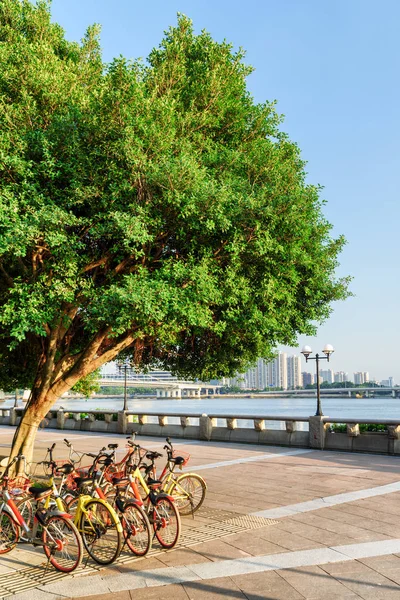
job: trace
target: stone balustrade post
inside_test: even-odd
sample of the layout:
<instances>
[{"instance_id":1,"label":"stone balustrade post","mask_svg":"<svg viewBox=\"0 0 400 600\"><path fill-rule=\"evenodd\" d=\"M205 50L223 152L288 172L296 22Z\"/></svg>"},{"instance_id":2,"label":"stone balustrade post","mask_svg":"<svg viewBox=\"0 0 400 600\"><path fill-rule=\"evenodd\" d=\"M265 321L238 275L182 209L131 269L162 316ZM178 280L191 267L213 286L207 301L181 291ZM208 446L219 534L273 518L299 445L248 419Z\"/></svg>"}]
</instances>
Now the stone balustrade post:
<instances>
[{"instance_id":1,"label":"stone balustrade post","mask_svg":"<svg viewBox=\"0 0 400 600\"><path fill-rule=\"evenodd\" d=\"M296 430L296 422L291 420L285 422L286 432L290 434L295 432Z\"/></svg>"},{"instance_id":2,"label":"stone balustrade post","mask_svg":"<svg viewBox=\"0 0 400 600\"><path fill-rule=\"evenodd\" d=\"M148 417L145 415L138 415L138 421L139 425L146 425L148 421Z\"/></svg>"},{"instance_id":3,"label":"stone balustrade post","mask_svg":"<svg viewBox=\"0 0 400 600\"><path fill-rule=\"evenodd\" d=\"M162 427L166 426L168 424L168 420L167 416L159 416L158 419L159 425Z\"/></svg>"},{"instance_id":4,"label":"stone balustrade post","mask_svg":"<svg viewBox=\"0 0 400 600\"><path fill-rule=\"evenodd\" d=\"M237 429L237 419L235 418L228 418L226 419L227 423L227 427L229 430L233 430Z\"/></svg>"},{"instance_id":5,"label":"stone balustrade post","mask_svg":"<svg viewBox=\"0 0 400 600\"><path fill-rule=\"evenodd\" d=\"M80 413L72 413L72 416L73 420L77 421L81 421L81 417Z\"/></svg>"},{"instance_id":6,"label":"stone balustrade post","mask_svg":"<svg viewBox=\"0 0 400 600\"><path fill-rule=\"evenodd\" d=\"M185 428L190 426L190 418L185 416L181 416L180 418L180 422L182 427Z\"/></svg>"},{"instance_id":7,"label":"stone balustrade post","mask_svg":"<svg viewBox=\"0 0 400 600\"><path fill-rule=\"evenodd\" d=\"M15 426L17 423L17 412L15 408L11 408L10 413L10 425L11 425Z\"/></svg>"},{"instance_id":8,"label":"stone balustrade post","mask_svg":"<svg viewBox=\"0 0 400 600\"><path fill-rule=\"evenodd\" d=\"M265 420L261 419L254 419L254 428L255 430L260 432L265 430Z\"/></svg>"},{"instance_id":9,"label":"stone balustrade post","mask_svg":"<svg viewBox=\"0 0 400 600\"><path fill-rule=\"evenodd\" d=\"M200 440L204 440L208 441L211 439L213 426L214 426L214 422L215 420L210 418L207 414L203 414L199 419L199 436Z\"/></svg>"},{"instance_id":10,"label":"stone balustrade post","mask_svg":"<svg viewBox=\"0 0 400 600\"><path fill-rule=\"evenodd\" d=\"M122 434L126 434L127 432L127 425L128 421L127 418L126 411L119 411L118 413L117 428L117 432Z\"/></svg>"},{"instance_id":11,"label":"stone balustrade post","mask_svg":"<svg viewBox=\"0 0 400 600\"><path fill-rule=\"evenodd\" d=\"M388 425L388 435L390 439L400 439L400 425Z\"/></svg>"},{"instance_id":12,"label":"stone balustrade post","mask_svg":"<svg viewBox=\"0 0 400 600\"><path fill-rule=\"evenodd\" d=\"M356 437L360 435L359 423L347 423L346 430L348 436L351 437Z\"/></svg>"},{"instance_id":13,"label":"stone balustrade post","mask_svg":"<svg viewBox=\"0 0 400 600\"><path fill-rule=\"evenodd\" d=\"M64 429L65 421L65 414L63 408L60 408L57 412L57 428L62 430Z\"/></svg>"},{"instance_id":14,"label":"stone balustrade post","mask_svg":"<svg viewBox=\"0 0 400 600\"><path fill-rule=\"evenodd\" d=\"M105 422L108 424L110 424L112 421L113 414L111 413L105 413L104 416Z\"/></svg>"},{"instance_id":15,"label":"stone balustrade post","mask_svg":"<svg viewBox=\"0 0 400 600\"><path fill-rule=\"evenodd\" d=\"M325 445L326 430L329 425L327 425L323 422L324 417L318 416L310 416L309 419L309 444L311 448L320 449L324 449Z\"/></svg>"},{"instance_id":16,"label":"stone balustrade post","mask_svg":"<svg viewBox=\"0 0 400 600\"><path fill-rule=\"evenodd\" d=\"M95 415L91 413L89 413L87 419L90 422L95 422L96 418L95 420Z\"/></svg>"}]
</instances>

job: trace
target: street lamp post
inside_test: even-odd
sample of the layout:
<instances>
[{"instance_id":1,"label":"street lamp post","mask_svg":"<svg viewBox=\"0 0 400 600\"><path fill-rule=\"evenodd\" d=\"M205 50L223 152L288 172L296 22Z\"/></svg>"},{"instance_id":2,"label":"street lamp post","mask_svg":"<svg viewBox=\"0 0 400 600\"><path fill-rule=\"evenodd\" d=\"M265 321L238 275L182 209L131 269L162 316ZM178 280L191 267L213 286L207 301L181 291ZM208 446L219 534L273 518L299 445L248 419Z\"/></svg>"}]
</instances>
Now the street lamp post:
<instances>
[{"instance_id":1,"label":"street lamp post","mask_svg":"<svg viewBox=\"0 0 400 600\"><path fill-rule=\"evenodd\" d=\"M124 369L124 401L123 410L126 411L128 410L127 391L127 370L129 367L129 365L125 363L117 367L121 370Z\"/></svg>"},{"instance_id":2,"label":"street lamp post","mask_svg":"<svg viewBox=\"0 0 400 600\"><path fill-rule=\"evenodd\" d=\"M310 360L315 360L316 362L317 391L317 410L314 416L323 416L320 393L319 365L319 360L327 360L329 363L330 355L334 352L334 348L330 344L326 344L322 352L326 355L322 356L316 353L315 357L309 357L312 352L311 348L308 346L304 346L301 352L304 356L307 363L309 359Z\"/></svg>"}]
</instances>

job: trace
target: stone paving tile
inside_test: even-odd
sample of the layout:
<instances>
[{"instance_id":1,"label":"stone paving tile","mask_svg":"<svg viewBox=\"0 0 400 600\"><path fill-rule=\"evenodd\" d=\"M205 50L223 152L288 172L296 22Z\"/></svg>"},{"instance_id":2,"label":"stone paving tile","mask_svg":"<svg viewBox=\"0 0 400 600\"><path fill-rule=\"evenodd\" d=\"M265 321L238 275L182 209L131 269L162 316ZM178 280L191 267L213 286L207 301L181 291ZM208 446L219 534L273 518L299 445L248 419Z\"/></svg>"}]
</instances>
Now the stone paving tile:
<instances>
[{"instance_id":1,"label":"stone paving tile","mask_svg":"<svg viewBox=\"0 0 400 600\"><path fill-rule=\"evenodd\" d=\"M88 596L85 597L86 600L132 600L131 592L127 591L123 591L121 592L117 592L112 594L110 593ZM135 599L136 597L136 589L135 591Z\"/></svg>"},{"instance_id":2,"label":"stone paving tile","mask_svg":"<svg viewBox=\"0 0 400 600\"><path fill-rule=\"evenodd\" d=\"M384 600L394 598L400 599L400 586L395 583L388 578L372 570L360 572L358 569L355 571L348 570L344 573L335 573L335 579L344 585L349 589L363 598L374 598L377 600Z\"/></svg>"},{"instance_id":3,"label":"stone paving tile","mask_svg":"<svg viewBox=\"0 0 400 600\"><path fill-rule=\"evenodd\" d=\"M25 568L33 566L44 565L47 563L47 559L42 549L38 550L34 550L30 545L22 544L18 546L17 545L18 551L14 551L1 556L0 569L0 573L4 573L8 571Z\"/></svg>"},{"instance_id":4,"label":"stone paving tile","mask_svg":"<svg viewBox=\"0 0 400 600\"><path fill-rule=\"evenodd\" d=\"M374 571L362 562L358 560L353 561L345 561L341 562L331 563L320 565L323 570L334 577L341 575L346 575L350 573L361 576L365 574L366 576Z\"/></svg>"},{"instance_id":5,"label":"stone paving tile","mask_svg":"<svg viewBox=\"0 0 400 600\"><path fill-rule=\"evenodd\" d=\"M237 576L233 576L232 579L236 584L244 593L249 600L273 599L274 600L303 600L304 596L294 588L285 579L280 576L278 572L272 571L268 572Z\"/></svg>"},{"instance_id":6,"label":"stone paving tile","mask_svg":"<svg viewBox=\"0 0 400 600\"><path fill-rule=\"evenodd\" d=\"M340 505L335 506L334 510L341 515L343 514L348 515L348 518L356 517L367 520L372 520L378 523L387 523L392 524L394 519L393 520L393 515L387 514L386 512L378 511L366 508L361 507L358 502L351 503ZM385 503L385 499L386 498L382 497L382 502Z\"/></svg>"},{"instance_id":7,"label":"stone paving tile","mask_svg":"<svg viewBox=\"0 0 400 600\"><path fill-rule=\"evenodd\" d=\"M315 517L322 517L332 521L332 523L340 524L340 527L347 527L367 530L371 532L384 534L388 537L397 537L397 532L393 529L393 525L375 518L370 517L364 517L354 513L346 511L339 506L326 509L322 509L315 513ZM353 530L354 529L349 529L349 535ZM368 511L370 515L372 511ZM358 539L355 534L355 539Z\"/></svg>"},{"instance_id":8,"label":"stone paving tile","mask_svg":"<svg viewBox=\"0 0 400 600\"><path fill-rule=\"evenodd\" d=\"M331 577L318 566L311 566L309 567L302 567L294 569L287 569L279 571L280 576L284 579L293 587L307 599L324 600L329 597L330 598L344 599L350 597L354 597L354 593L339 581Z\"/></svg>"},{"instance_id":9,"label":"stone paving tile","mask_svg":"<svg viewBox=\"0 0 400 600\"><path fill-rule=\"evenodd\" d=\"M187 548L182 549L178 549L174 551L164 553L160 558L160 561L166 566L181 566L191 564L196 564L206 562L210 562L211 560L201 553L196 551L197 546L194 546L193 549Z\"/></svg>"},{"instance_id":10,"label":"stone paving tile","mask_svg":"<svg viewBox=\"0 0 400 600\"><path fill-rule=\"evenodd\" d=\"M291 532L284 531L279 529L279 526L275 526L267 530L263 530L262 534L262 538L273 543L281 546L287 550L291 550L294 551L311 549L316 548L321 548L325 546L324 544L313 541Z\"/></svg>"},{"instance_id":11,"label":"stone paving tile","mask_svg":"<svg viewBox=\"0 0 400 600\"><path fill-rule=\"evenodd\" d=\"M231 578L227 577L215 578L217 579L196 581L183 584L187 596L186 600L218 600L222 598L229 598L233 600L248 600L247 594L246 596ZM265 596L263 597L259 597L259 600L265 600ZM143 600L148 600L144 595Z\"/></svg>"},{"instance_id":12,"label":"stone paving tile","mask_svg":"<svg viewBox=\"0 0 400 600\"><path fill-rule=\"evenodd\" d=\"M370 498L359 501L359 506L369 509L373 511L381 512L392 515L393 519L400 516L400 499L399 494L393 493L385 496L375 497ZM393 496L396 495L396 499L392 500L389 496Z\"/></svg>"},{"instance_id":13,"label":"stone paving tile","mask_svg":"<svg viewBox=\"0 0 400 600\"><path fill-rule=\"evenodd\" d=\"M247 553L255 556L260 555L273 554L285 552L286 549L282 546L273 543L262 538L259 530L252 530L254 531L229 536L223 540L225 543L230 545Z\"/></svg>"},{"instance_id":14,"label":"stone paving tile","mask_svg":"<svg viewBox=\"0 0 400 600\"><path fill-rule=\"evenodd\" d=\"M281 520L276 527L288 533L294 533L311 541L315 541L330 546L341 545L354 542L354 538L346 538L346 536L337 534L330 532L329 533L322 529L312 526L296 522L288 518Z\"/></svg>"},{"instance_id":15,"label":"stone paving tile","mask_svg":"<svg viewBox=\"0 0 400 600\"><path fill-rule=\"evenodd\" d=\"M358 559L358 563L359 562L365 565L370 568L382 573L386 570L391 570L400 569L400 557L395 555L383 556L378 556Z\"/></svg>"},{"instance_id":16,"label":"stone paving tile","mask_svg":"<svg viewBox=\"0 0 400 600\"><path fill-rule=\"evenodd\" d=\"M377 524L369 523L372 531L367 527L361 527L362 521L359 521L359 526L352 525L348 522L338 522L329 518L320 516L320 511L310 511L310 512L292 516L290 520L323 529L328 532L346 535L346 537L356 540L376 539L376 533L389 537L397 537L398 532L395 531L392 526L383 523Z\"/></svg>"},{"instance_id":17,"label":"stone paving tile","mask_svg":"<svg viewBox=\"0 0 400 600\"><path fill-rule=\"evenodd\" d=\"M219 539L199 544L197 544L191 548L194 551L209 559L212 562L224 560L229 560L237 558L242 558L251 556L251 554L235 547L224 541Z\"/></svg>"},{"instance_id":18,"label":"stone paving tile","mask_svg":"<svg viewBox=\"0 0 400 600\"><path fill-rule=\"evenodd\" d=\"M130 562L125 564L117 564L111 565L104 570L101 571L101 573L105 573L107 576L114 573L118 574L125 573L130 573L133 571L137 571L159 569L165 567L165 563L160 560L164 555L161 555L161 557L153 557L138 559L134 559Z\"/></svg>"},{"instance_id":19,"label":"stone paving tile","mask_svg":"<svg viewBox=\"0 0 400 600\"><path fill-rule=\"evenodd\" d=\"M149 588L131 591L131 600L188 600L187 594L182 584L173 584L173 585L160 588ZM112 598L106 600L114 600L113 596Z\"/></svg>"}]
</instances>

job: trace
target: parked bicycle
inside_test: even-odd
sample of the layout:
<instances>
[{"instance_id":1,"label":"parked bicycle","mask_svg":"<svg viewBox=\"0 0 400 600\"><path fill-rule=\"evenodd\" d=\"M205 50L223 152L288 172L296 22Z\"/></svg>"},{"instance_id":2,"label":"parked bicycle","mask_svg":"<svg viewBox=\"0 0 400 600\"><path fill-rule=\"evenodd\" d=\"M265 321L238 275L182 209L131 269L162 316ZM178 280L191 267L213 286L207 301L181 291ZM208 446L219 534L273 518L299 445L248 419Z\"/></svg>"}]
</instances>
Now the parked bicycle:
<instances>
[{"instance_id":1,"label":"parked bicycle","mask_svg":"<svg viewBox=\"0 0 400 600\"><path fill-rule=\"evenodd\" d=\"M25 460L24 456L20 454L10 462L3 473L2 482L2 497L3 501L0 510L0 554L7 553L14 548L20 537L21 530L23 530L25 540L35 546L42 546L48 561L58 570L62 572L72 572L81 564L83 553L82 539L69 514L55 507L47 507L42 504L52 493L52 487L29 487L28 491L32 498L31 502L34 507L32 526L27 523L15 503L13 498L8 489L8 471L18 461Z\"/></svg>"},{"instance_id":2,"label":"parked bicycle","mask_svg":"<svg viewBox=\"0 0 400 600\"><path fill-rule=\"evenodd\" d=\"M140 469L140 465L144 455L152 462L162 454L146 451L129 439L127 444L131 450L127 460L124 464L124 472L118 477L112 470L108 470L108 478L118 492L112 491L106 494L112 503L116 503L118 496L128 499L133 496L138 502L143 502L150 522L153 526L155 536L163 548L169 549L174 547L179 540L181 529L181 522L179 512L172 497L161 490L161 481L148 478L144 479ZM143 491L141 495L139 485Z\"/></svg>"},{"instance_id":3,"label":"parked bicycle","mask_svg":"<svg viewBox=\"0 0 400 600\"><path fill-rule=\"evenodd\" d=\"M207 485L203 477L193 472L178 474L175 471L176 468L182 469L188 462L190 458L190 454L182 451L175 451L169 436L163 449L167 451L167 461L161 473L158 478L161 482L161 487L162 491L172 496L181 515L185 515L194 514L202 505L205 499L207 489ZM140 468L145 471L146 477L157 478L154 462L150 465L144 465Z\"/></svg>"}]
</instances>

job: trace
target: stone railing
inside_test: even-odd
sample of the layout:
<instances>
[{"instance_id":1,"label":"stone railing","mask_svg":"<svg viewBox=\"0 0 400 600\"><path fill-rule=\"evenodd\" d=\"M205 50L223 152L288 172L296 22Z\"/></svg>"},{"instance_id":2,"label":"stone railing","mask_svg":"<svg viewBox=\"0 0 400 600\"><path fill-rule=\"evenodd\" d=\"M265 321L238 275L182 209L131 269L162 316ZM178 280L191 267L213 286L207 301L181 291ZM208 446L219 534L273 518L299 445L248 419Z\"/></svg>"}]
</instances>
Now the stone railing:
<instances>
[{"instance_id":1,"label":"stone railing","mask_svg":"<svg viewBox=\"0 0 400 600\"><path fill-rule=\"evenodd\" d=\"M400 420L393 420L365 419L358 421L354 419L323 417L322 419L324 431L324 449L335 450L399 454L400 454ZM367 425L385 425L385 431L371 432L360 432L360 424ZM331 425L334 423L346 425L346 431L342 433L331 431Z\"/></svg>"},{"instance_id":2,"label":"stone railing","mask_svg":"<svg viewBox=\"0 0 400 600\"><path fill-rule=\"evenodd\" d=\"M316 416L306 417L267 415L248 415L204 414L200 413L187 415L181 412L164 414L160 412L109 411L107 412L58 409L50 412L42 422L41 427L61 429L126 434L136 432L141 435L217 441L253 443L317 449L400 454L400 420L344 419L340 417ZM0 408L0 425L18 425L25 408ZM371 424L384 425L386 430L377 432L360 432L359 424ZM332 431L331 427L333 423L346 425L346 431L339 433Z\"/></svg>"}]
</instances>

